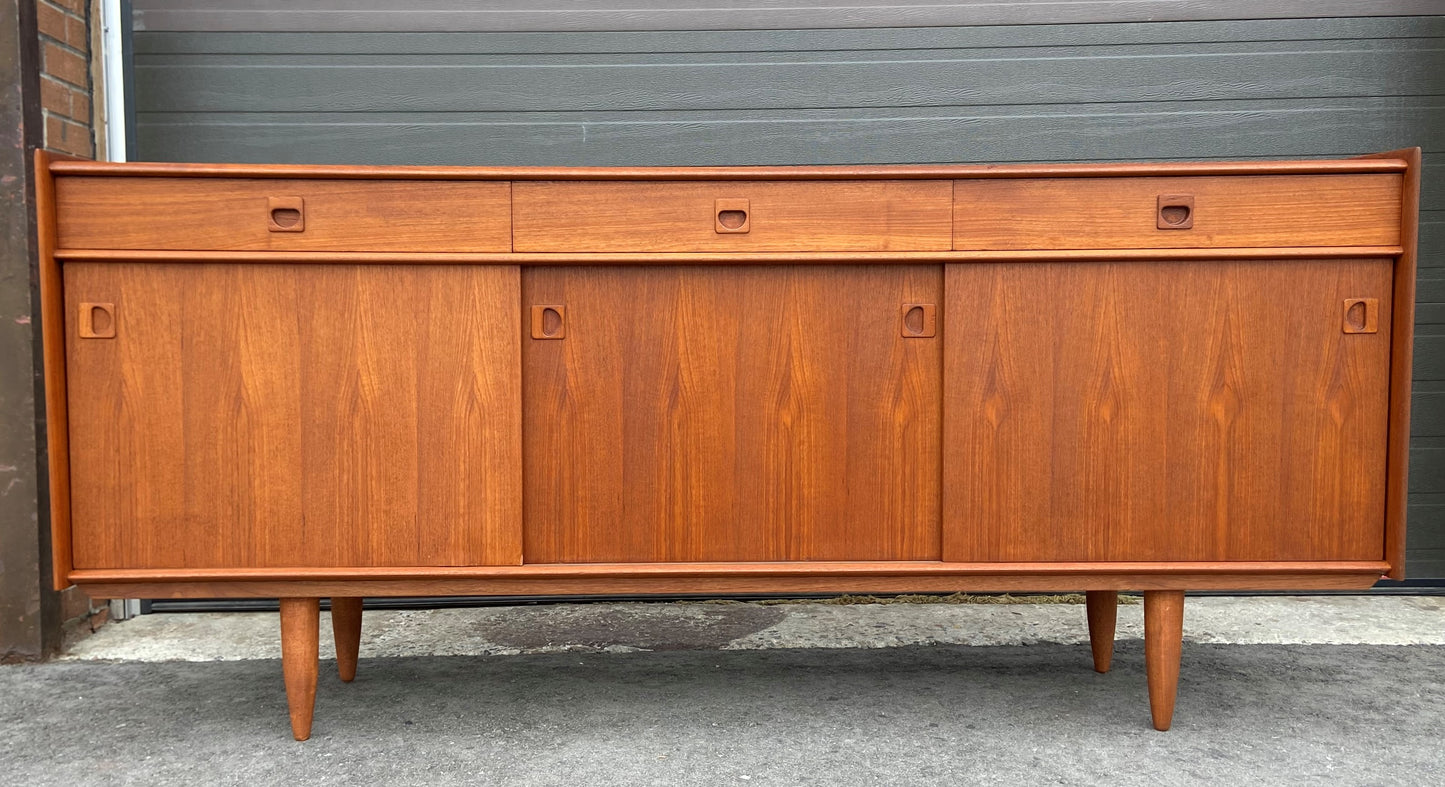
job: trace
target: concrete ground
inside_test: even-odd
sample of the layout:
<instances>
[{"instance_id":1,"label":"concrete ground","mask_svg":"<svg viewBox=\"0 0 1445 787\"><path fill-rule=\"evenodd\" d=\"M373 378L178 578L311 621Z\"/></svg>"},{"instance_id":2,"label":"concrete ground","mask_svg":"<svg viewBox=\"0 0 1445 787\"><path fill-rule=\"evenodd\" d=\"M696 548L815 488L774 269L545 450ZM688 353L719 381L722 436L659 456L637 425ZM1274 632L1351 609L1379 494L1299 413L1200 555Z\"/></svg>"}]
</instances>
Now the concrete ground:
<instances>
[{"instance_id":1,"label":"concrete ground","mask_svg":"<svg viewBox=\"0 0 1445 787\"><path fill-rule=\"evenodd\" d=\"M345 686L324 661L313 738L304 744L289 740L274 613L152 615L107 627L55 663L0 667L0 782L7 784L505 784L509 785L1083 783L1168 785L1201 783L1438 785L1445 782L1445 599L1437 597L1201 597L1188 600L1179 698L1173 732L1149 728L1139 605L1122 605L1114 670L1106 676L1091 672L1081 605L1061 604L589 604L367 613L358 679Z\"/></svg>"}]
</instances>

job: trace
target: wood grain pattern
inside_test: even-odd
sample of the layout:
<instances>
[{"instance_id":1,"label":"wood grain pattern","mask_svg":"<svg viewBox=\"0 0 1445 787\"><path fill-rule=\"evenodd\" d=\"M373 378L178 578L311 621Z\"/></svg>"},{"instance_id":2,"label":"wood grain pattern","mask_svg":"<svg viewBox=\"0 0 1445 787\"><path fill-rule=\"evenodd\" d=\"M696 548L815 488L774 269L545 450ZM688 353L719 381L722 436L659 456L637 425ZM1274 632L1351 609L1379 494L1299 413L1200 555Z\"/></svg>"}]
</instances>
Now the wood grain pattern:
<instances>
[{"instance_id":1,"label":"wood grain pattern","mask_svg":"<svg viewBox=\"0 0 1445 787\"><path fill-rule=\"evenodd\" d=\"M519 182L514 185L513 249L520 252L840 251L946 250L951 248L951 184L946 181L865 180L821 183L756 181L714 182ZM748 233L716 232L717 204L719 200L748 200Z\"/></svg>"},{"instance_id":2,"label":"wood grain pattern","mask_svg":"<svg viewBox=\"0 0 1445 787\"><path fill-rule=\"evenodd\" d=\"M1397 174L1376 175L1195 177L1005 180L960 180L955 183L954 249L1016 249L1177 248L1276 246L1388 245L1400 243L1399 210L1403 177ZM1191 195L1195 205L1192 230L1158 229L1156 218L1159 195Z\"/></svg>"},{"instance_id":3,"label":"wood grain pattern","mask_svg":"<svg viewBox=\"0 0 1445 787\"><path fill-rule=\"evenodd\" d=\"M1105 674L1110 670L1116 632L1118 597L1117 591L1087 591L1086 596L1086 612L1094 671Z\"/></svg>"},{"instance_id":4,"label":"wood grain pattern","mask_svg":"<svg viewBox=\"0 0 1445 787\"><path fill-rule=\"evenodd\" d=\"M509 183L427 182L276 179L201 180L177 178L64 177L57 180L58 242L62 248L206 250L452 251L494 252L511 251ZM268 199L300 197L304 203L304 232L272 232L268 225Z\"/></svg>"},{"instance_id":5,"label":"wood grain pattern","mask_svg":"<svg viewBox=\"0 0 1445 787\"><path fill-rule=\"evenodd\" d=\"M319 668L319 597L281 597L279 600L283 675L293 736L298 741L308 740L311 733Z\"/></svg>"},{"instance_id":6,"label":"wood grain pattern","mask_svg":"<svg viewBox=\"0 0 1445 787\"><path fill-rule=\"evenodd\" d=\"M1170 729L1176 701L1182 645L1182 628L1185 596L1183 590L1153 590L1144 593L1144 606L1146 673L1153 726L1156 730L1165 731Z\"/></svg>"},{"instance_id":7,"label":"wood grain pattern","mask_svg":"<svg viewBox=\"0 0 1445 787\"><path fill-rule=\"evenodd\" d=\"M942 291L938 266L861 266L792 268L529 268L523 278L524 303L566 304L567 335L562 341L529 341L524 345L525 553L527 562L937 559L938 528L940 340L901 338L898 323L900 303L936 302Z\"/></svg>"},{"instance_id":8,"label":"wood grain pattern","mask_svg":"<svg viewBox=\"0 0 1445 787\"><path fill-rule=\"evenodd\" d=\"M518 269L514 267L362 266L115 265L70 263L65 267L66 307L92 300L116 303L117 338L80 341L70 325L69 354L74 525L77 567L175 568L257 566L465 565L520 562L520 417Z\"/></svg>"},{"instance_id":9,"label":"wood grain pattern","mask_svg":"<svg viewBox=\"0 0 1445 787\"><path fill-rule=\"evenodd\" d=\"M1391 287L1391 260L1185 263L950 265L946 273L944 560L1375 560L1382 559L1390 338L1385 313L1378 334L1343 335L1340 324L1343 297L1377 297L1388 312Z\"/></svg>"},{"instance_id":10,"label":"wood grain pattern","mask_svg":"<svg viewBox=\"0 0 1445 787\"><path fill-rule=\"evenodd\" d=\"M330 609L339 678L344 682L350 682L354 680L357 668L363 616L363 597L332 597Z\"/></svg>"},{"instance_id":11,"label":"wood grain pattern","mask_svg":"<svg viewBox=\"0 0 1445 787\"><path fill-rule=\"evenodd\" d=\"M34 159L38 272L41 308L40 319L41 324L50 528L52 589L63 590L71 585L68 576L74 565L70 499L71 489L68 421L65 300L61 268L54 256L56 245L56 209L53 178L49 172L55 157L45 150L36 150Z\"/></svg>"}]
</instances>

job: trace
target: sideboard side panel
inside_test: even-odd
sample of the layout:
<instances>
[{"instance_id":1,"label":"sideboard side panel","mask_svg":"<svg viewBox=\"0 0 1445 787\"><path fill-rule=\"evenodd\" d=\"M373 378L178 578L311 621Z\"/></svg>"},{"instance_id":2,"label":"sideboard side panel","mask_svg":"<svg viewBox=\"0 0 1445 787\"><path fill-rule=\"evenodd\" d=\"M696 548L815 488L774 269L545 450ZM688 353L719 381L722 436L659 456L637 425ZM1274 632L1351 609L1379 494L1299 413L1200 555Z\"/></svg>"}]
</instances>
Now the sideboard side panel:
<instances>
[{"instance_id":1,"label":"sideboard side panel","mask_svg":"<svg viewBox=\"0 0 1445 787\"><path fill-rule=\"evenodd\" d=\"M1167 561L1206 560L1381 560L1383 555L1392 260L1371 260L949 265L946 276L944 560ZM1342 319L1345 298L1377 298L1376 333L1344 333Z\"/></svg>"},{"instance_id":2,"label":"sideboard side panel","mask_svg":"<svg viewBox=\"0 0 1445 787\"><path fill-rule=\"evenodd\" d=\"M71 263L65 267L76 568L483 565L520 563L520 345L517 337L519 270L514 266L353 266ZM113 328L114 338L81 338L96 318ZM86 303L106 303L108 309L85 316Z\"/></svg>"},{"instance_id":3,"label":"sideboard side panel","mask_svg":"<svg viewBox=\"0 0 1445 787\"><path fill-rule=\"evenodd\" d=\"M1406 542L1406 518L1409 505L1408 469L1410 457L1411 416L1417 263L1420 228L1420 194L1422 174L1422 153L1419 146L1363 156L1367 159L1378 158L1403 160L1408 165L1404 178L1401 211L1401 238L1402 254L1397 258L1394 275L1394 315L1391 369L1390 438L1386 512L1386 559L1391 565L1385 577L1398 581L1405 580Z\"/></svg>"}]
</instances>

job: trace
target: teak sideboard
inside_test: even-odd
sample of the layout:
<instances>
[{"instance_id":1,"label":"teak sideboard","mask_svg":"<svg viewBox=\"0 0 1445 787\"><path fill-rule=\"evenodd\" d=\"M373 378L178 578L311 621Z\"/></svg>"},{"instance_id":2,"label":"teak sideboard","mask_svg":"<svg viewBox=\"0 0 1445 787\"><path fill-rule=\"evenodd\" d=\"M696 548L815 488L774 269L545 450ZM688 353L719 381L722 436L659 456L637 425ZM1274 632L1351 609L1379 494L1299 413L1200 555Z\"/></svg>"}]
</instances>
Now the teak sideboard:
<instances>
[{"instance_id":1,"label":"teak sideboard","mask_svg":"<svg viewBox=\"0 0 1445 787\"><path fill-rule=\"evenodd\" d=\"M1096 670L1110 666L1117 591L1143 591L1148 684L1154 727L1168 729L1175 701L1185 589L1356 589L1402 575L1419 149L1346 160L1147 164L725 168L448 168L99 163L37 155L44 350L55 579L101 597L280 597L285 684L296 738L309 736L318 667L319 599L329 597L342 679L355 676L363 596L1009 591L1084 591Z\"/></svg>"}]
</instances>

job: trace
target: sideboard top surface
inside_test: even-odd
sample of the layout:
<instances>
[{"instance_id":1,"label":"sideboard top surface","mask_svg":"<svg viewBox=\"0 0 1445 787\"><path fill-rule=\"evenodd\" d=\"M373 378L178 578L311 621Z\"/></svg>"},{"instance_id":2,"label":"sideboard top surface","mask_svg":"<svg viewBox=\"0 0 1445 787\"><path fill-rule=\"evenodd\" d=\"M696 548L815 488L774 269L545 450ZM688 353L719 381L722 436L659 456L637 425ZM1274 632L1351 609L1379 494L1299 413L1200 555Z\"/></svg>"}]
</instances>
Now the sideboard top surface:
<instances>
[{"instance_id":1,"label":"sideboard top surface","mask_svg":"<svg viewBox=\"0 0 1445 787\"><path fill-rule=\"evenodd\" d=\"M1181 175L1404 173L1410 166L1405 158L1368 158L1277 161L981 164L655 167L500 167L319 165L144 162L103 162L52 155L48 169L52 175L187 177L411 179L464 180L734 180L955 179L974 178L1101 177Z\"/></svg>"}]
</instances>

